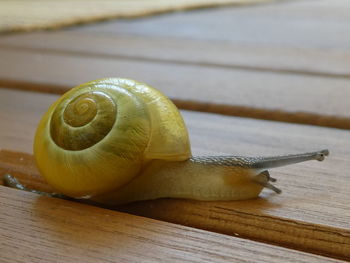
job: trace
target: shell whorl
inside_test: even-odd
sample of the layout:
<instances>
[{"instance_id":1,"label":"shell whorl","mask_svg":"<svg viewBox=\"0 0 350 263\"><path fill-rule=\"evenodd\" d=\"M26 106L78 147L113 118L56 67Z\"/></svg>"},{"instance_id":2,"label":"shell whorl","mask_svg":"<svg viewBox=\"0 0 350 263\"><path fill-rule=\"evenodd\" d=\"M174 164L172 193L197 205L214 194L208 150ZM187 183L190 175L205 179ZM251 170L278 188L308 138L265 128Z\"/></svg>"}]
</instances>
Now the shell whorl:
<instances>
[{"instance_id":1,"label":"shell whorl","mask_svg":"<svg viewBox=\"0 0 350 263\"><path fill-rule=\"evenodd\" d=\"M67 150L82 150L92 146L103 139L110 131L115 123L117 111L115 102L109 95L99 91L100 92L87 92L77 96L66 103L64 103L57 107L52 115L50 127L51 136L57 145Z\"/></svg>"}]
</instances>

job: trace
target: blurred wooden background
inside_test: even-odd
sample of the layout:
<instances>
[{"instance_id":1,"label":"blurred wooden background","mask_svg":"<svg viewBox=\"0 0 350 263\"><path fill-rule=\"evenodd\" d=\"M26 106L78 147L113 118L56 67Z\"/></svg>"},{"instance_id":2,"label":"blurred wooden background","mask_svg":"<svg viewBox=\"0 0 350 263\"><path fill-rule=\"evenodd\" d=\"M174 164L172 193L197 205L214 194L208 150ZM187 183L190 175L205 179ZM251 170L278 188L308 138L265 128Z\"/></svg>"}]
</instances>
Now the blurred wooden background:
<instances>
[{"instance_id":1,"label":"blurred wooden background","mask_svg":"<svg viewBox=\"0 0 350 263\"><path fill-rule=\"evenodd\" d=\"M32 141L37 123L50 104L65 91L78 84L101 77L122 77L135 79L152 85L170 97L181 110L189 129L194 155L232 154L243 155L270 155L302 152L329 148L332 154L324 163L310 162L272 170L284 194L276 195L266 190L259 199L240 202L201 202L185 200L161 200L141 202L121 207L114 211L62 200L46 198L0 186L0 254L5 262L76 262L80 260L86 262L185 262L332 262L350 259L350 103L350 3L344 0L328 1L301 0L277 2L261 5L219 8L168 14L145 18L121 20L68 28L63 30L5 35L0 36L0 175L10 172L27 185L41 190L51 190L40 177L34 165L32 154Z\"/></svg>"}]
</instances>

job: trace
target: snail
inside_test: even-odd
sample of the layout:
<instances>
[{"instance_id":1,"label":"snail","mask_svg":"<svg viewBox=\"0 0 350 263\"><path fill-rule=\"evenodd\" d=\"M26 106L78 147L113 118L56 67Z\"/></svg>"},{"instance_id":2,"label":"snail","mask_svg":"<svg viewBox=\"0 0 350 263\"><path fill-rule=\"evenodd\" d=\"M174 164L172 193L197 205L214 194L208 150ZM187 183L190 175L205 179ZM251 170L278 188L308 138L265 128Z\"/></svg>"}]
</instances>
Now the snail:
<instances>
[{"instance_id":1,"label":"snail","mask_svg":"<svg viewBox=\"0 0 350 263\"><path fill-rule=\"evenodd\" d=\"M99 203L110 205L122 204L136 201L170 197L203 200L243 200L257 197L265 186L278 194L282 191L270 183L276 180L270 176L267 169L310 160L323 160L328 154L328 150L303 154L269 157L212 156L202 157L192 157L188 133L181 115L174 104L164 95L150 86L130 79L107 78L89 82L73 88L56 101L42 118L37 129L34 141L34 153L37 166L49 184L66 196L81 199L89 199Z\"/></svg>"}]
</instances>

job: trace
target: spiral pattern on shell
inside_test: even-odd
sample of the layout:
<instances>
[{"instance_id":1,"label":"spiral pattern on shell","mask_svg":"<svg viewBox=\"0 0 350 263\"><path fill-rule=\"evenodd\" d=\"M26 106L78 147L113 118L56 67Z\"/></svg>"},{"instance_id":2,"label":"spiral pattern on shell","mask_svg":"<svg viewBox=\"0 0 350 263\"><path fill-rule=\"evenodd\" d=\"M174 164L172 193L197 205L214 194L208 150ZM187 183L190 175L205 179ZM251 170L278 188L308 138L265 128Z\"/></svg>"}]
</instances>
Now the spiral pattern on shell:
<instances>
[{"instance_id":1,"label":"spiral pattern on shell","mask_svg":"<svg viewBox=\"0 0 350 263\"><path fill-rule=\"evenodd\" d=\"M57 107L52 116L50 130L51 136L55 143L64 149L71 150L82 150L92 146L103 139L110 131L115 123L117 110L116 109L116 105L111 97L102 92L89 92L79 95L67 103L69 104L63 104Z\"/></svg>"},{"instance_id":2,"label":"spiral pattern on shell","mask_svg":"<svg viewBox=\"0 0 350 263\"><path fill-rule=\"evenodd\" d=\"M38 127L34 142L34 152L38 168L47 181L60 192L73 197L89 197L112 191L125 184L138 174L144 165L153 159L176 160L187 160L191 155L187 130L180 114L170 100L156 90L143 84L132 80L112 79L101 79L83 84L65 93L59 100L54 103L43 117Z\"/></svg>"}]
</instances>

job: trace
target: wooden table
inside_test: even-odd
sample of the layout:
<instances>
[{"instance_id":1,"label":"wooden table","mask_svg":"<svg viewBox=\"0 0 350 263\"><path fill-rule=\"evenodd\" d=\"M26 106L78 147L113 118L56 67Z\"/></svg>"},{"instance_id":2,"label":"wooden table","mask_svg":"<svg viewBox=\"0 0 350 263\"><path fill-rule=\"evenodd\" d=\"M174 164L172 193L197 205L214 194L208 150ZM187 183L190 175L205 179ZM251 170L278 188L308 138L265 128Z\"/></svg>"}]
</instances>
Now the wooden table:
<instances>
[{"instance_id":1,"label":"wooden table","mask_svg":"<svg viewBox=\"0 0 350 263\"><path fill-rule=\"evenodd\" d=\"M305 1L278 2L262 5L220 8L169 14L139 19L113 21L55 31L7 35L0 36L0 174L11 173L28 186L47 191L52 190L41 178L34 164L32 155L32 141L37 123L50 104L69 88L92 79L104 77L126 77L146 82L162 91L172 99L180 109L188 126L194 155L232 154L243 155L269 155L293 153L330 148L331 156L324 163L310 162L272 170L284 194L276 195L265 189L259 199L237 202L206 202L167 199L135 203L119 207L115 211L58 199L44 197L0 186L0 257L5 262L185 262L339 262L350 259L350 66L350 18L348 1Z\"/></svg>"}]
</instances>

